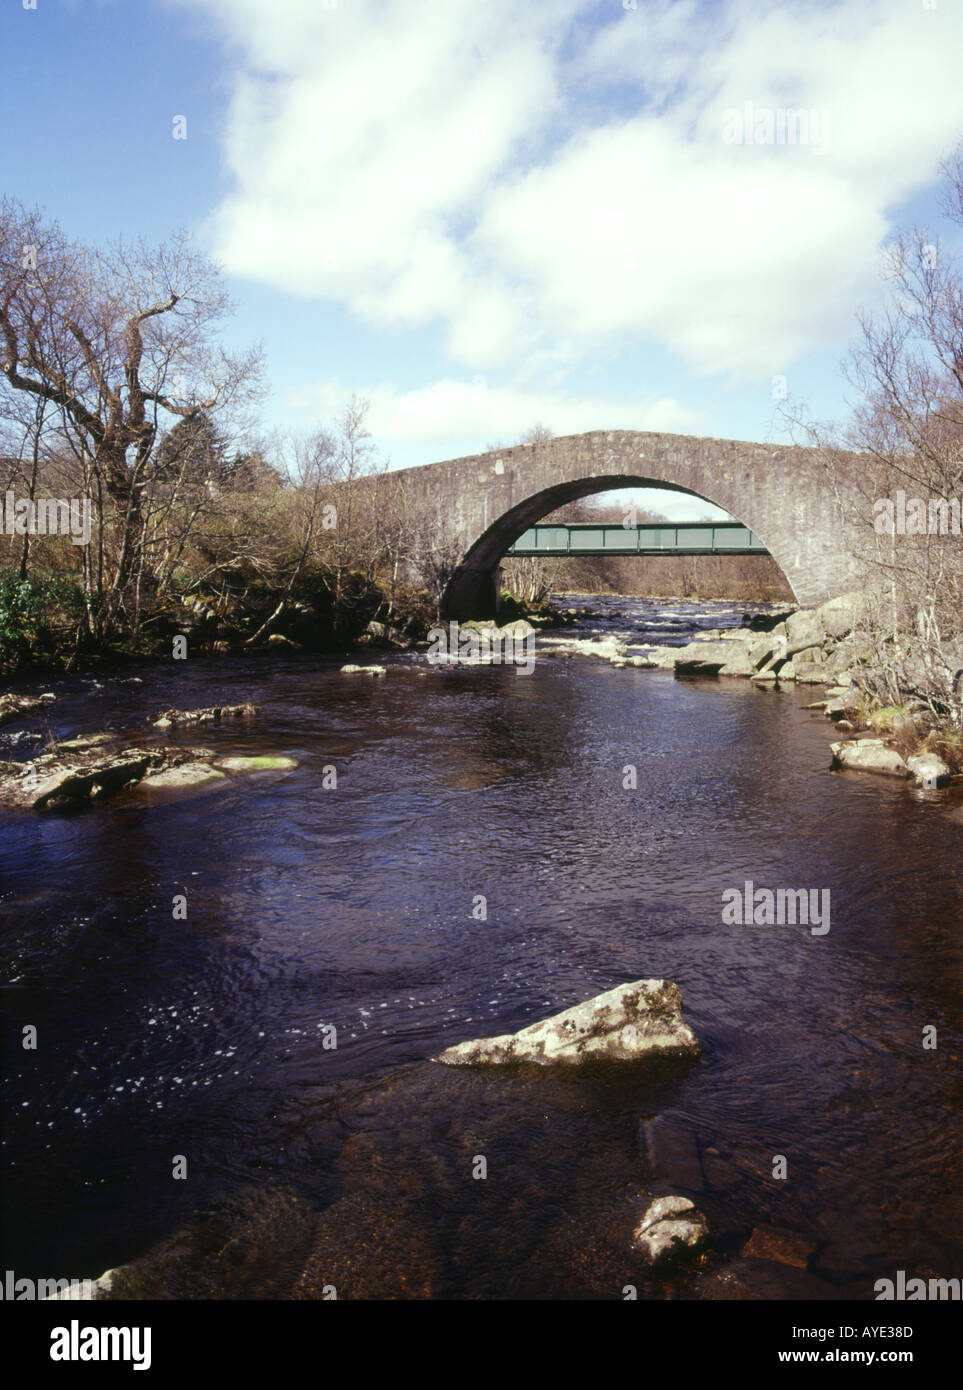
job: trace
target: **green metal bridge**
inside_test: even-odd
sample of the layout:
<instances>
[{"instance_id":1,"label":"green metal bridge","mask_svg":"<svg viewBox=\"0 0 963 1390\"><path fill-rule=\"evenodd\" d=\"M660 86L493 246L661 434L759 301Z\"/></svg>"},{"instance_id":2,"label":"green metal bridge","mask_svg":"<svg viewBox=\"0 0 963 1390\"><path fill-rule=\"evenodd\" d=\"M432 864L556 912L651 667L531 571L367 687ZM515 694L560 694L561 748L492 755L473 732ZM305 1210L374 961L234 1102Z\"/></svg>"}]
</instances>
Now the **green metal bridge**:
<instances>
[{"instance_id":1,"label":"green metal bridge","mask_svg":"<svg viewBox=\"0 0 963 1390\"><path fill-rule=\"evenodd\" d=\"M690 556L767 554L766 547L751 531L740 523L731 521L708 523L693 522L629 526L619 523L598 524L590 522L538 524L527 529L506 552L506 557L617 556L676 554Z\"/></svg>"}]
</instances>

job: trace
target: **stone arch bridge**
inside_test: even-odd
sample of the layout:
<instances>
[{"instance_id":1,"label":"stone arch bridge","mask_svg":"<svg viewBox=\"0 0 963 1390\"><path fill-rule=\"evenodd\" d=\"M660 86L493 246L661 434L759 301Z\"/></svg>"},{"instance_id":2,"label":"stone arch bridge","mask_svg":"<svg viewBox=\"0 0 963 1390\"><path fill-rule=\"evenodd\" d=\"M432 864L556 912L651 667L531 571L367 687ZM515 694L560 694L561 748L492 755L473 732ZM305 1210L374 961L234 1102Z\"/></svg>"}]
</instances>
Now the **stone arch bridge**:
<instances>
[{"instance_id":1,"label":"stone arch bridge","mask_svg":"<svg viewBox=\"0 0 963 1390\"><path fill-rule=\"evenodd\" d=\"M384 481L404 490L406 502L447 557L451 572L442 604L446 616L464 621L494 615L498 563L510 545L533 523L568 502L611 489L651 486L699 497L723 508L758 536L781 569L801 606L816 605L853 587L852 561L847 553L840 501L817 463L814 450L802 447L636 431L594 431L384 474Z\"/></svg>"}]
</instances>

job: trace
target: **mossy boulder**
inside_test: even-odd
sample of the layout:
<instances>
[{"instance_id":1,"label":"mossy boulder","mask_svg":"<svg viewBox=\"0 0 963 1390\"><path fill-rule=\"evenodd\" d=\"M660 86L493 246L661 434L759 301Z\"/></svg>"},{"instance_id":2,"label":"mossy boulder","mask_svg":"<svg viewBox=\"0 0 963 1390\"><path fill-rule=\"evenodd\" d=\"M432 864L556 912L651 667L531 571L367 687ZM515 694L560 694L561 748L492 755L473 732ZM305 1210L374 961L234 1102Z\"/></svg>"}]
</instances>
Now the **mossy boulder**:
<instances>
[{"instance_id":1,"label":"mossy boulder","mask_svg":"<svg viewBox=\"0 0 963 1390\"><path fill-rule=\"evenodd\" d=\"M297 760L287 756L269 755L254 755L250 756L231 756L218 759L215 767L226 772L254 772L292 770L298 766Z\"/></svg>"}]
</instances>

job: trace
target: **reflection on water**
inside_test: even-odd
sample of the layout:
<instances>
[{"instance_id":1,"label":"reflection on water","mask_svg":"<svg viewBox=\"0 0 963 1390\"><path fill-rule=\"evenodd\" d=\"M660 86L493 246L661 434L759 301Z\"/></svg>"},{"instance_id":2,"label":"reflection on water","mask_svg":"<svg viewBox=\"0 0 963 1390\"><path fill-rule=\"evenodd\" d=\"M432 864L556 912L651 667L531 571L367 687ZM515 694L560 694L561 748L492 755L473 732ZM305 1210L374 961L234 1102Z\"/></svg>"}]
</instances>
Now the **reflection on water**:
<instances>
[{"instance_id":1,"label":"reflection on water","mask_svg":"<svg viewBox=\"0 0 963 1390\"><path fill-rule=\"evenodd\" d=\"M826 723L802 710L811 693L761 691L735 681L676 681L669 673L542 658L527 677L503 667L440 669L405 654L379 683L339 677L336 663L312 658L202 661L115 678L61 680L47 717L58 736L134 726L158 709L254 699L266 710L255 726L180 735L225 750L294 755L299 768L160 802L137 792L71 815L3 816L2 911L5 961L4 1260L20 1274L94 1274L157 1246L155 1278L179 1294L309 1298L335 1282L340 1296L611 1297L641 1273L626 1247L643 1185L639 1121L661 1112L695 1131L706 1179L699 1200L727 1257L760 1222L797 1229L835 1260L834 1296L866 1296L866 1278L889 1268L961 1274L960 1044L960 802L951 793L916 796L901 784L829 772ZM511 1030L631 978L664 975L679 982L704 1057L658 1087L627 1077L478 1076L437 1067L426 1059L461 1038ZM832 890L832 931L816 939L803 927L724 927L721 893L744 883ZM683 642L692 626L731 624L733 611L619 600L600 628ZM23 1023L38 1026L37 1051L18 1046ZM675 1288L697 1297L712 1265ZM188 1181L171 1180L172 1155L188 1156ZM773 1155L787 1155L789 1180L772 1180ZM172 897L188 894L188 920L172 919ZM939 1049L923 1052L923 1026L938 1028ZM470 1177L476 1154L488 1158L488 1179ZM638 768L638 790L623 790L623 767ZM334 763L339 785L325 791L322 769ZM487 921L472 917L476 895L487 898ZM189 1225L191 1241L157 1245Z\"/></svg>"}]
</instances>

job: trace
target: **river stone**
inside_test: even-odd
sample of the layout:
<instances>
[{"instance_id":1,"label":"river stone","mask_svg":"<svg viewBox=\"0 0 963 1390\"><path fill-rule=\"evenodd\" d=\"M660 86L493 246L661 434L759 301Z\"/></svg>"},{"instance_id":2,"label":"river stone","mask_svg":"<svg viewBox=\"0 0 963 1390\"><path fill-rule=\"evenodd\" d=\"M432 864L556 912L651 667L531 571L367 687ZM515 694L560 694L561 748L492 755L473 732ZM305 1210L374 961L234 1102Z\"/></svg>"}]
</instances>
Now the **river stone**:
<instances>
[{"instance_id":1,"label":"river stone","mask_svg":"<svg viewBox=\"0 0 963 1390\"><path fill-rule=\"evenodd\" d=\"M56 766L45 776L41 775L39 783L31 791L25 790L26 804L40 810L50 802L79 799L94 795L103 795L141 779L155 758L150 752L143 750L126 750L113 757L86 762L80 765Z\"/></svg>"},{"instance_id":2,"label":"river stone","mask_svg":"<svg viewBox=\"0 0 963 1390\"><path fill-rule=\"evenodd\" d=\"M523 639L537 632L536 628L526 620L520 619L509 623L497 629L498 636L516 639Z\"/></svg>"},{"instance_id":3,"label":"river stone","mask_svg":"<svg viewBox=\"0 0 963 1390\"><path fill-rule=\"evenodd\" d=\"M721 676L730 676L748 678L755 674L756 667L747 651L741 657L727 663L721 667L718 673Z\"/></svg>"},{"instance_id":4,"label":"river stone","mask_svg":"<svg viewBox=\"0 0 963 1390\"><path fill-rule=\"evenodd\" d=\"M250 772L280 770L291 770L298 766L297 760L286 756L262 755L260 756L232 756L218 759L215 766L226 771L235 772Z\"/></svg>"},{"instance_id":5,"label":"river stone","mask_svg":"<svg viewBox=\"0 0 963 1390\"><path fill-rule=\"evenodd\" d=\"M139 782L152 772L157 774L188 765L206 765L215 757L213 750L197 747L128 747L110 751L95 746L82 749L42 754L28 763L0 763L0 804L25 809L41 810L48 806L104 797ZM168 784L184 782L180 779L170 779Z\"/></svg>"},{"instance_id":6,"label":"river stone","mask_svg":"<svg viewBox=\"0 0 963 1390\"><path fill-rule=\"evenodd\" d=\"M833 765L859 771L905 778L911 775L906 763L896 750L887 746L885 739L869 739L832 743Z\"/></svg>"},{"instance_id":7,"label":"river stone","mask_svg":"<svg viewBox=\"0 0 963 1390\"><path fill-rule=\"evenodd\" d=\"M614 658L621 659L625 657L627 651L626 644L611 638L599 639L581 639L560 637L551 639L553 645L551 649L551 655L583 655L609 661Z\"/></svg>"},{"instance_id":8,"label":"river stone","mask_svg":"<svg viewBox=\"0 0 963 1390\"><path fill-rule=\"evenodd\" d=\"M850 672L856 661L856 652L849 643L840 645L827 654L826 661L830 671L838 677L845 673Z\"/></svg>"},{"instance_id":9,"label":"river stone","mask_svg":"<svg viewBox=\"0 0 963 1390\"><path fill-rule=\"evenodd\" d=\"M950 767L934 753L920 753L906 759L906 767L913 777L916 786L930 789L943 786L951 780L952 774Z\"/></svg>"},{"instance_id":10,"label":"river stone","mask_svg":"<svg viewBox=\"0 0 963 1390\"><path fill-rule=\"evenodd\" d=\"M411 640L400 630L385 623L373 620L366 625L361 641L376 646L401 649L407 649L412 645Z\"/></svg>"},{"instance_id":11,"label":"river stone","mask_svg":"<svg viewBox=\"0 0 963 1390\"><path fill-rule=\"evenodd\" d=\"M864 596L857 592L851 592L830 600L823 604L816 610L821 626L827 635L838 640L848 636L853 630L865 606Z\"/></svg>"},{"instance_id":12,"label":"river stone","mask_svg":"<svg viewBox=\"0 0 963 1390\"><path fill-rule=\"evenodd\" d=\"M778 663L774 660L761 670L755 673L752 677L753 682L776 682L778 679Z\"/></svg>"},{"instance_id":13,"label":"river stone","mask_svg":"<svg viewBox=\"0 0 963 1390\"><path fill-rule=\"evenodd\" d=\"M831 698L827 702L825 710L826 717L832 720L837 721L858 715L860 704L858 693L854 690L849 690L840 695L833 695L833 691L829 692Z\"/></svg>"},{"instance_id":14,"label":"river stone","mask_svg":"<svg viewBox=\"0 0 963 1390\"><path fill-rule=\"evenodd\" d=\"M354 664L347 664L340 668L340 674L354 675L359 674L363 674L371 676L383 676L387 674L387 668L382 665L367 665L363 666Z\"/></svg>"},{"instance_id":15,"label":"river stone","mask_svg":"<svg viewBox=\"0 0 963 1390\"><path fill-rule=\"evenodd\" d=\"M673 669L677 655L680 649L675 647L661 646L656 646L646 651L645 660L650 667L657 669Z\"/></svg>"},{"instance_id":16,"label":"river stone","mask_svg":"<svg viewBox=\"0 0 963 1390\"><path fill-rule=\"evenodd\" d=\"M767 634L766 637L754 639L749 645L747 655L752 664L754 670L757 670L770 661L776 650L776 642Z\"/></svg>"},{"instance_id":17,"label":"river stone","mask_svg":"<svg viewBox=\"0 0 963 1390\"><path fill-rule=\"evenodd\" d=\"M819 649L813 649L802 657L794 659L797 684L826 684L828 674L824 662L813 660L813 652Z\"/></svg>"},{"instance_id":18,"label":"river stone","mask_svg":"<svg viewBox=\"0 0 963 1390\"><path fill-rule=\"evenodd\" d=\"M791 656L798 652L821 646L825 639L825 633L817 613L813 610L799 610L788 618L786 625L786 655Z\"/></svg>"},{"instance_id":19,"label":"river stone","mask_svg":"<svg viewBox=\"0 0 963 1390\"><path fill-rule=\"evenodd\" d=\"M165 728L175 724L217 721L230 718L252 718L260 712L260 707L248 702L243 704L206 707L189 710L170 709L159 715L154 721L154 727Z\"/></svg>"},{"instance_id":20,"label":"river stone","mask_svg":"<svg viewBox=\"0 0 963 1390\"><path fill-rule=\"evenodd\" d=\"M660 979L643 979L622 985L514 1033L467 1041L444 1050L436 1060L447 1065L493 1065L528 1062L543 1065L574 1065L597 1060L633 1061L648 1058L697 1056L702 1048L694 1033L682 1019L682 993L675 983Z\"/></svg>"},{"instance_id":21,"label":"river stone","mask_svg":"<svg viewBox=\"0 0 963 1390\"><path fill-rule=\"evenodd\" d=\"M188 762L178 766L164 769L147 777L142 784L146 789L179 789L201 785L215 780L225 780L225 774L206 763Z\"/></svg>"},{"instance_id":22,"label":"river stone","mask_svg":"<svg viewBox=\"0 0 963 1390\"><path fill-rule=\"evenodd\" d=\"M693 642L682 648L676 650L674 665L678 674L693 674L716 675L727 665L744 662L747 656L745 645L740 642L726 642L709 641L705 642Z\"/></svg>"},{"instance_id":23,"label":"river stone","mask_svg":"<svg viewBox=\"0 0 963 1390\"><path fill-rule=\"evenodd\" d=\"M656 1198L649 1206L634 1231L632 1241L633 1248L644 1256L651 1265L661 1264L685 1254L697 1254L707 1243L709 1234L706 1219L688 1198L673 1194Z\"/></svg>"}]
</instances>

